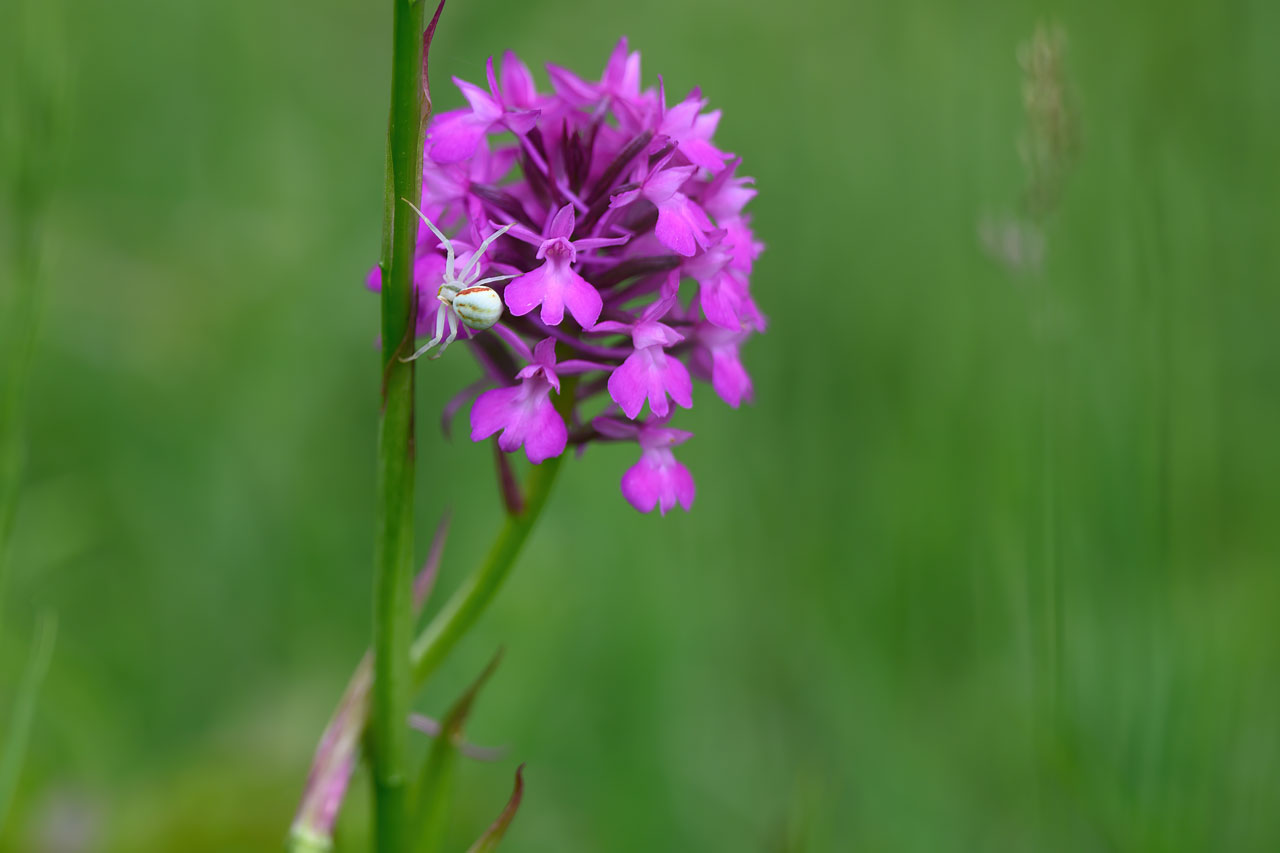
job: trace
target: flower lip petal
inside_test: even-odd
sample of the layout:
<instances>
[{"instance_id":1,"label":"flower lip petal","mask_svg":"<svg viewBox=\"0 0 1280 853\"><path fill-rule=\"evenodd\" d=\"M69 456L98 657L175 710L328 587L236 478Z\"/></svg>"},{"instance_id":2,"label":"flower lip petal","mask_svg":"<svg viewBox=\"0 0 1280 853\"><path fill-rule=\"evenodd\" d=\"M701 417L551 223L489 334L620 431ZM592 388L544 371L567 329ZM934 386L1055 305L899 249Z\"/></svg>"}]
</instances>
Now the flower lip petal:
<instances>
[{"instance_id":1,"label":"flower lip petal","mask_svg":"<svg viewBox=\"0 0 1280 853\"><path fill-rule=\"evenodd\" d=\"M539 464L546 459L561 455L567 444L567 430L563 419L547 396L542 395L540 402L536 403L528 416L528 428L524 442L526 456L532 464Z\"/></svg>"},{"instance_id":2,"label":"flower lip petal","mask_svg":"<svg viewBox=\"0 0 1280 853\"><path fill-rule=\"evenodd\" d=\"M520 394L520 387L505 387L490 390L483 393L477 398L471 409L471 437L473 441L480 441L489 437L506 427L509 419L508 411Z\"/></svg>"},{"instance_id":3,"label":"flower lip petal","mask_svg":"<svg viewBox=\"0 0 1280 853\"><path fill-rule=\"evenodd\" d=\"M648 360L643 351L634 351L620 366L613 370L607 382L607 388L612 399L617 403L628 418L634 420L643 408L649 389L649 379Z\"/></svg>"},{"instance_id":4,"label":"flower lip petal","mask_svg":"<svg viewBox=\"0 0 1280 853\"><path fill-rule=\"evenodd\" d=\"M620 485L623 496L639 512L650 512L660 503L662 490L662 476L658 471L646 464L643 460L633 466L624 474Z\"/></svg>"}]
</instances>

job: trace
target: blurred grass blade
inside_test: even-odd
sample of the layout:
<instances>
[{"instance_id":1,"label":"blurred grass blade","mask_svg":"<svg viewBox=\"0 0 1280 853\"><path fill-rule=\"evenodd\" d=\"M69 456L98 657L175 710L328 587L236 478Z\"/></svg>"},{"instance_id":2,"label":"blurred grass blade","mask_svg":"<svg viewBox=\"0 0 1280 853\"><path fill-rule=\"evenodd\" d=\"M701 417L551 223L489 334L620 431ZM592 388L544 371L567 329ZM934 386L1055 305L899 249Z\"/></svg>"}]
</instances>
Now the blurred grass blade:
<instances>
[{"instance_id":1,"label":"blurred grass blade","mask_svg":"<svg viewBox=\"0 0 1280 853\"><path fill-rule=\"evenodd\" d=\"M484 853L495 850L515 816L523 796L523 782L522 773L524 765L522 764L516 768L515 784L511 797L499 817L469 849L467 853Z\"/></svg>"},{"instance_id":2,"label":"blurred grass blade","mask_svg":"<svg viewBox=\"0 0 1280 853\"><path fill-rule=\"evenodd\" d=\"M8 724L3 752L0 752L0 831L4 827L10 806L15 792L34 718L38 695L48 670L56 640L57 620L51 613L44 613L37 624L29 659L15 698L15 702Z\"/></svg>"},{"instance_id":3,"label":"blurred grass blade","mask_svg":"<svg viewBox=\"0 0 1280 853\"><path fill-rule=\"evenodd\" d=\"M24 463L24 429L27 392L38 332L42 297L41 266L45 215L56 180L56 168L67 117L67 51L62 33L60 5L52 0L30 0L17 6L18 47L5 70L16 83L14 91L4 91L6 107L0 119L0 164L3 168L3 191L8 209L5 218L9 233L0 238L0 247L9 249L13 255L8 269L0 269L0 281L14 288L10 299L0 299L0 341L8 341L0 350L0 361L9 367L0 392L0 603L3 596L12 535L14 530Z\"/></svg>"},{"instance_id":4,"label":"blurred grass blade","mask_svg":"<svg viewBox=\"0 0 1280 853\"><path fill-rule=\"evenodd\" d=\"M451 800L453 780L456 769L463 728L480 690L495 671L502 654L500 649L488 665L449 710L442 721L439 735L435 738L422 768L415 798L418 830L415 834L417 852L428 853L438 849L447 820L448 807Z\"/></svg>"},{"instance_id":5,"label":"blurred grass blade","mask_svg":"<svg viewBox=\"0 0 1280 853\"><path fill-rule=\"evenodd\" d=\"M416 620L420 615L433 589L439 573L443 552L451 522L452 510L446 510L437 526L426 558L413 583L413 615Z\"/></svg>"}]
</instances>

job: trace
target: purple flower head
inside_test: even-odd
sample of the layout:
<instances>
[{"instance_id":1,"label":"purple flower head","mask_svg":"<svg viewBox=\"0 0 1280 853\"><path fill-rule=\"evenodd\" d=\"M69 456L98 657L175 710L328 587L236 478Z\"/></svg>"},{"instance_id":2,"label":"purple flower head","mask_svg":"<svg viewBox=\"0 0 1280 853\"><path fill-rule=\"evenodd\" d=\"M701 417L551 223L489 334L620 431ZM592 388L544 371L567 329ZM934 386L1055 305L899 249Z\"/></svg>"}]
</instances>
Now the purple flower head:
<instances>
[{"instance_id":1,"label":"purple flower head","mask_svg":"<svg viewBox=\"0 0 1280 853\"><path fill-rule=\"evenodd\" d=\"M506 308L492 328L458 330L484 372L447 406L446 418L470 405L470 435L476 442L493 437L503 452L522 451L535 464L599 441L637 442L641 458L622 478L623 497L642 511L692 505L693 480L671 451L690 435L667 424L677 411L693 406L693 377L709 381L713 392L734 409L752 398L752 386L741 357L743 344L765 326L750 290L753 268L762 249L745 208L757 193L751 178L738 173L742 160L714 142L720 116L697 89L670 106L660 83L645 87L639 54L623 39L616 44L599 79L587 79L563 68L548 65L551 87L540 91L530 69L510 51L485 65L486 89L455 79L467 105L434 118L427 130L421 209L443 236L421 227L415 267L419 338L439 331L446 244L457 254L455 275L487 239L506 229L476 261L497 311ZM380 276L374 269L369 284L376 290Z\"/></svg>"}]
</instances>

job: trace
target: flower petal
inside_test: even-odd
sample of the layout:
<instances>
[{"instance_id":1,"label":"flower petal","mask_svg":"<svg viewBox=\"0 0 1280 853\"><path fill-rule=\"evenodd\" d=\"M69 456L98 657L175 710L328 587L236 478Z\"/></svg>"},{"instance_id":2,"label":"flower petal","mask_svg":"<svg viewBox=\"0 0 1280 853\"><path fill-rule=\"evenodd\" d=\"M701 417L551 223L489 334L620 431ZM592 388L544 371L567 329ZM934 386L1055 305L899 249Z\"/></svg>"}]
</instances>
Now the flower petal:
<instances>
[{"instance_id":1,"label":"flower petal","mask_svg":"<svg viewBox=\"0 0 1280 853\"><path fill-rule=\"evenodd\" d=\"M661 243L681 255L688 257L694 256L698 248L706 248L709 244L704 232L713 230L713 226L699 207L682 194L677 193L668 200L658 204L659 215L655 228L655 234Z\"/></svg>"},{"instance_id":2,"label":"flower petal","mask_svg":"<svg viewBox=\"0 0 1280 853\"><path fill-rule=\"evenodd\" d=\"M565 68L548 63L546 67L554 90L563 99L575 105L582 106L595 101L599 96L599 86L584 80Z\"/></svg>"},{"instance_id":3,"label":"flower petal","mask_svg":"<svg viewBox=\"0 0 1280 853\"><path fill-rule=\"evenodd\" d=\"M733 408L737 408L745 400L750 401L753 394L753 388L751 380L740 360L737 346L716 349L712 351L712 385L718 396Z\"/></svg>"},{"instance_id":4,"label":"flower petal","mask_svg":"<svg viewBox=\"0 0 1280 853\"><path fill-rule=\"evenodd\" d=\"M592 425L602 436L618 439L635 439L641 430L637 424L621 421L610 417L598 416L592 420Z\"/></svg>"},{"instance_id":5,"label":"flower petal","mask_svg":"<svg viewBox=\"0 0 1280 853\"><path fill-rule=\"evenodd\" d=\"M507 50L503 56L501 74L503 95L512 106L526 109L536 107L537 97L535 82L530 71L514 52Z\"/></svg>"},{"instance_id":6,"label":"flower petal","mask_svg":"<svg viewBox=\"0 0 1280 853\"><path fill-rule=\"evenodd\" d=\"M572 204L566 204L557 211L544 237L549 240L557 238L567 238L572 235L575 225L575 214Z\"/></svg>"},{"instance_id":7,"label":"flower petal","mask_svg":"<svg viewBox=\"0 0 1280 853\"><path fill-rule=\"evenodd\" d=\"M610 196L610 209L622 207L632 203L640 197L641 190L637 189L633 189Z\"/></svg>"},{"instance_id":8,"label":"flower petal","mask_svg":"<svg viewBox=\"0 0 1280 853\"><path fill-rule=\"evenodd\" d=\"M454 76L453 81L459 88L471 107L476 117L486 124L490 124L502 116L504 110L502 106L490 93L475 85Z\"/></svg>"},{"instance_id":9,"label":"flower petal","mask_svg":"<svg viewBox=\"0 0 1280 853\"><path fill-rule=\"evenodd\" d=\"M540 114L540 110L520 110L516 111L508 111L500 122L517 135L523 135L529 133L536 124Z\"/></svg>"},{"instance_id":10,"label":"flower petal","mask_svg":"<svg viewBox=\"0 0 1280 853\"><path fill-rule=\"evenodd\" d=\"M700 305L707 320L717 326L735 331L741 328L738 312L741 301L736 283L728 273L723 271L700 283L699 293Z\"/></svg>"},{"instance_id":11,"label":"flower petal","mask_svg":"<svg viewBox=\"0 0 1280 853\"><path fill-rule=\"evenodd\" d=\"M660 371L664 390L679 406L687 409L692 407L692 384L690 376L684 364L677 358L664 354L663 358L665 362Z\"/></svg>"},{"instance_id":12,"label":"flower petal","mask_svg":"<svg viewBox=\"0 0 1280 853\"><path fill-rule=\"evenodd\" d=\"M543 302L543 296L545 287L544 280L547 275L547 263L511 281L504 290L504 299L511 313L516 316L522 316L529 313Z\"/></svg>"},{"instance_id":13,"label":"flower petal","mask_svg":"<svg viewBox=\"0 0 1280 853\"><path fill-rule=\"evenodd\" d=\"M481 140L484 136L491 122L468 113L454 115L435 124L430 136L430 158L437 163L448 163L459 162L472 156Z\"/></svg>"},{"instance_id":14,"label":"flower petal","mask_svg":"<svg viewBox=\"0 0 1280 853\"><path fill-rule=\"evenodd\" d=\"M671 470L671 477L676 498L682 508L686 511L690 510L696 494L696 487L692 476L685 466L676 461Z\"/></svg>"},{"instance_id":15,"label":"flower petal","mask_svg":"<svg viewBox=\"0 0 1280 853\"><path fill-rule=\"evenodd\" d=\"M526 456L532 464L539 464L546 459L558 456L563 452L567 444L567 430L563 419L551 401L548 393L544 393L538 402L531 403L524 443Z\"/></svg>"},{"instance_id":16,"label":"flower petal","mask_svg":"<svg viewBox=\"0 0 1280 853\"><path fill-rule=\"evenodd\" d=\"M599 293L592 285L571 269L566 268L564 298L565 303L576 322L584 329L591 329L597 321L603 308L603 301Z\"/></svg>"},{"instance_id":17,"label":"flower petal","mask_svg":"<svg viewBox=\"0 0 1280 853\"><path fill-rule=\"evenodd\" d=\"M661 472L649 466L643 456L641 460L625 472L621 481L621 490L624 497L636 510L646 513L651 511L658 505L663 486L663 478Z\"/></svg>"},{"instance_id":18,"label":"flower petal","mask_svg":"<svg viewBox=\"0 0 1280 853\"><path fill-rule=\"evenodd\" d=\"M647 355L648 362L646 379L647 389L647 397L651 413L660 418L666 417L669 412L665 374L667 370L667 357L660 347L650 347L640 351Z\"/></svg>"},{"instance_id":19,"label":"flower petal","mask_svg":"<svg viewBox=\"0 0 1280 853\"><path fill-rule=\"evenodd\" d=\"M636 351L611 373L607 386L611 397L622 409L627 418L634 420L643 408L649 386L649 359L643 351Z\"/></svg>"},{"instance_id":20,"label":"flower petal","mask_svg":"<svg viewBox=\"0 0 1280 853\"><path fill-rule=\"evenodd\" d=\"M714 173L722 171L725 167L725 161L729 155L721 151L708 141L704 139L689 138L679 143L679 149L688 159L693 164L707 169Z\"/></svg>"},{"instance_id":21,"label":"flower petal","mask_svg":"<svg viewBox=\"0 0 1280 853\"><path fill-rule=\"evenodd\" d=\"M512 418L512 409L521 394L520 387L505 387L490 390L480 395L472 406L470 418L471 422L471 437L473 441L480 441L507 427Z\"/></svg>"},{"instance_id":22,"label":"flower petal","mask_svg":"<svg viewBox=\"0 0 1280 853\"><path fill-rule=\"evenodd\" d=\"M643 192L645 196L656 204L665 202L678 192L681 188L696 172L696 166L686 166L684 167L672 167L660 170L649 176L644 183Z\"/></svg>"}]
</instances>

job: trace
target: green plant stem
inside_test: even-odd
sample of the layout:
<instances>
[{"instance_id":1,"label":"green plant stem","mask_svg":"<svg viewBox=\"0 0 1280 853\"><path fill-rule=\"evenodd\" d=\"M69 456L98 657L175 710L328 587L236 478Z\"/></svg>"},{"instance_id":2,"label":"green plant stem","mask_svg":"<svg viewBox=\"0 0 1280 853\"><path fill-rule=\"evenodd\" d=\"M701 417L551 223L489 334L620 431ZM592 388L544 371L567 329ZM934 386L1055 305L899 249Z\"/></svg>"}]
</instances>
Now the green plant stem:
<instances>
[{"instance_id":1,"label":"green plant stem","mask_svg":"<svg viewBox=\"0 0 1280 853\"><path fill-rule=\"evenodd\" d=\"M474 624L493 598L512 568L547 499L563 459L558 457L545 461L536 467L528 479L524 512L508 516L486 559L455 593L419 636L413 646L411 655L414 686L422 686L461 638Z\"/></svg>"},{"instance_id":2,"label":"green plant stem","mask_svg":"<svg viewBox=\"0 0 1280 853\"><path fill-rule=\"evenodd\" d=\"M411 274L418 221L410 207L400 199L419 199L423 152L424 98L422 67L424 4L410 0L393 0L393 61L384 210L381 305L382 361L382 411L379 429L377 479L377 524L373 629L374 667L370 740L374 803L374 848L381 853L402 853L408 842L407 727L410 693L408 652L412 627L413 494L414 486L414 364L400 359L410 352L416 320Z\"/></svg>"},{"instance_id":3,"label":"green plant stem","mask_svg":"<svg viewBox=\"0 0 1280 853\"><path fill-rule=\"evenodd\" d=\"M563 455L545 461L535 467L527 479L523 511L508 514L496 540L485 560L454 594L414 642L411 654L413 681L418 688L423 685L457 643L475 623L498 591L518 557L546 502L563 461ZM573 389L571 382L566 382L558 406L563 412L572 407Z\"/></svg>"}]
</instances>

